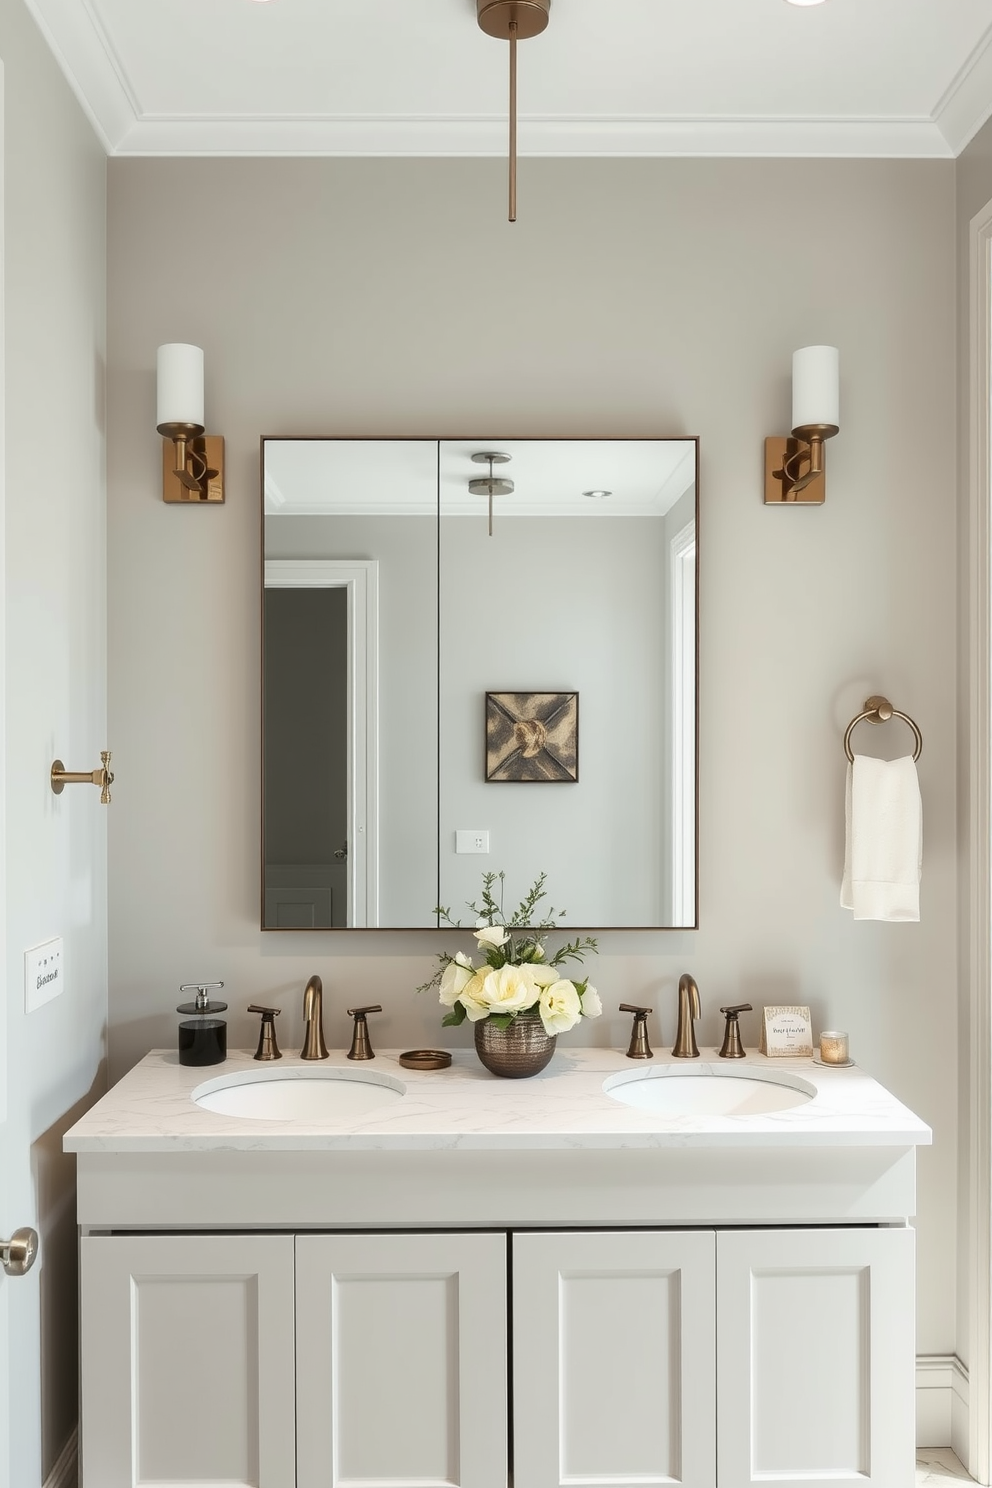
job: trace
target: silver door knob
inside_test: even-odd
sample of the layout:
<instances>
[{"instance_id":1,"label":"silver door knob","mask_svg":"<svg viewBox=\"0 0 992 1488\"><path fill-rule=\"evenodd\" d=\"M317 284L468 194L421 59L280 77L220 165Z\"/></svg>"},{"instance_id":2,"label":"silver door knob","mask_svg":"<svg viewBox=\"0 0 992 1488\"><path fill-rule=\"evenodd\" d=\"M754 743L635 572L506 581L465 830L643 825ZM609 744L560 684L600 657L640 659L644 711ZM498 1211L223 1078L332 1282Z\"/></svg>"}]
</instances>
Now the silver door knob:
<instances>
[{"instance_id":1,"label":"silver door knob","mask_svg":"<svg viewBox=\"0 0 992 1488\"><path fill-rule=\"evenodd\" d=\"M6 1273L11 1276L21 1276L30 1270L36 1258L39 1244L39 1236L33 1228L25 1227L17 1230L8 1242L0 1240L0 1260Z\"/></svg>"}]
</instances>

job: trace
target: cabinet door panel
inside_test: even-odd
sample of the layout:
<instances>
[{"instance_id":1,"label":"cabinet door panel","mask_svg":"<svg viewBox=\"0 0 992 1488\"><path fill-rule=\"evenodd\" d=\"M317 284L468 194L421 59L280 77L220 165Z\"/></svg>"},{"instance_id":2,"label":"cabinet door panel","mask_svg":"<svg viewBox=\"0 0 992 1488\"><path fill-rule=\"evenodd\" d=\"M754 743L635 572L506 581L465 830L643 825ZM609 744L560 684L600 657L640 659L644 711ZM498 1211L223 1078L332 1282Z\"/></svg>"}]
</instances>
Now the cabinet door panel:
<instances>
[{"instance_id":1,"label":"cabinet door panel","mask_svg":"<svg viewBox=\"0 0 992 1488\"><path fill-rule=\"evenodd\" d=\"M506 1238L503 1234L374 1235L298 1236L297 1245L298 1488L332 1488L389 1483L390 1487L505 1488L507 1449L506 1378Z\"/></svg>"},{"instance_id":2,"label":"cabinet door panel","mask_svg":"<svg viewBox=\"0 0 992 1488\"><path fill-rule=\"evenodd\" d=\"M513 1325L514 1479L516 1488L547 1488L581 1482L584 1488L606 1488L620 1484L684 1484L688 1488L712 1488L715 1480L714 1234L709 1232L554 1233L513 1235Z\"/></svg>"},{"instance_id":3,"label":"cabinet door panel","mask_svg":"<svg viewBox=\"0 0 992 1488\"><path fill-rule=\"evenodd\" d=\"M745 1488L774 1479L777 1488L798 1488L817 1481L897 1488L914 1482L915 1361L914 1356L914 1232L909 1229L812 1229L724 1232L718 1237L718 1385L720 1417L718 1450L721 1488Z\"/></svg>"},{"instance_id":4,"label":"cabinet door panel","mask_svg":"<svg viewBox=\"0 0 992 1488\"><path fill-rule=\"evenodd\" d=\"M87 1488L137 1488L148 1483L163 1488L224 1483L225 1488L280 1488L294 1482L293 1241L285 1236L84 1237L81 1243L82 1397L82 1480Z\"/></svg>"}]
</instances>

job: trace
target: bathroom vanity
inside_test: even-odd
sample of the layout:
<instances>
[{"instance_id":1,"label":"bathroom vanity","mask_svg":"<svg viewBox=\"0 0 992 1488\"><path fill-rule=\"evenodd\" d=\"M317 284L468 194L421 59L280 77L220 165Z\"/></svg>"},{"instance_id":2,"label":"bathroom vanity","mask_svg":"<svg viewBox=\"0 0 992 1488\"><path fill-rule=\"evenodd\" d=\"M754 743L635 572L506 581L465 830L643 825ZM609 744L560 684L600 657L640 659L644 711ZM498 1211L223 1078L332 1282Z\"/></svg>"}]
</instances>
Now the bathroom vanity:
<instances>
[{"instance_id":1,"label":"bathroom vanity","mask_svg":"<svg viewBox=\"0 0 992 1488\"><path fill-rule=\"evenodd\" d=\"M81 1234L82 1474L83 1488L224 1483L272 1488L430 1484L477 1488L680 1483L692 1488L851 1483L910 1488L914 1478L915 1147L931 1142L930 1129L864 1072L749 1055L742 1061L656 1059L638 1067L614 1050L560 1050L546 1073L527 1081L494 1080L463 1050L448 1071L409 1072L387 1053L358 1068L338 1052L316 1066L291 1058L263 1067L241 1052L212 1072L181 1067L172 1052L152 1052L68 1132L64 1146L78 1155L78 1216Z\"/></svg>"}]
</instances>

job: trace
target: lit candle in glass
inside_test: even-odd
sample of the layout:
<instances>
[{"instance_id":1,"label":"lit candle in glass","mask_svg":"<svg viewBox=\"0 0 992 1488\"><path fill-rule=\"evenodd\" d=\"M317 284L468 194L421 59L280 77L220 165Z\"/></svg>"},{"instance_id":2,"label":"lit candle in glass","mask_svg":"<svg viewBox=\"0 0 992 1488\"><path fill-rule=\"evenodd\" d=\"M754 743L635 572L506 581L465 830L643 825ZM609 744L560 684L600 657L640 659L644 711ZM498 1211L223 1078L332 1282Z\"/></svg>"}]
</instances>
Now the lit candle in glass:
<instances>
[{"instance_id":1,"label":"lit candle in glass","mask_svg":"<svg viewBox=\"0 0 992 1488\"><path fill-rule=\"evenodd\" d=\"M826 1064L842 1065L849 1062L849 1047L848 1036L847 1032L829 1031L823 1031L820 1036L819 1044L821 1061Z\"/></svg>"}]
</instances>

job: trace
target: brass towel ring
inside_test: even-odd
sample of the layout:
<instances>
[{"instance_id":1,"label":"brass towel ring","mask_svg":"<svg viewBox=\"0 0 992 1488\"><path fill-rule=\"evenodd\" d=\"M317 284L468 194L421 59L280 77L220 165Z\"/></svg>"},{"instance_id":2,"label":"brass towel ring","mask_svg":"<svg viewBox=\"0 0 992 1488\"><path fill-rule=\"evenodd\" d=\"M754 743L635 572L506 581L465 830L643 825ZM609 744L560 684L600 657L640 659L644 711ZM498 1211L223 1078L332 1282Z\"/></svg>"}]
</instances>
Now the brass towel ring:
<instances>
[{"instance_id":1,"label":"brass towel ring","mask_svg":"<svg viewBox=\"0 0 992 1488\"><path fill-rule=\"evenodd\" d=\"M889 700L879 695L873 695L866 700L864 710L853 719L846 730L844 738L844 749L849 762L854 763L854 756L850 742L853 731L858 724L865 720L873 724L888 721L894 717L902 720L912 729L915 739L914 762L919 760L923 746L922 732L916 722L907 714L893 707Z\"/></svg>"}]
</instances>

